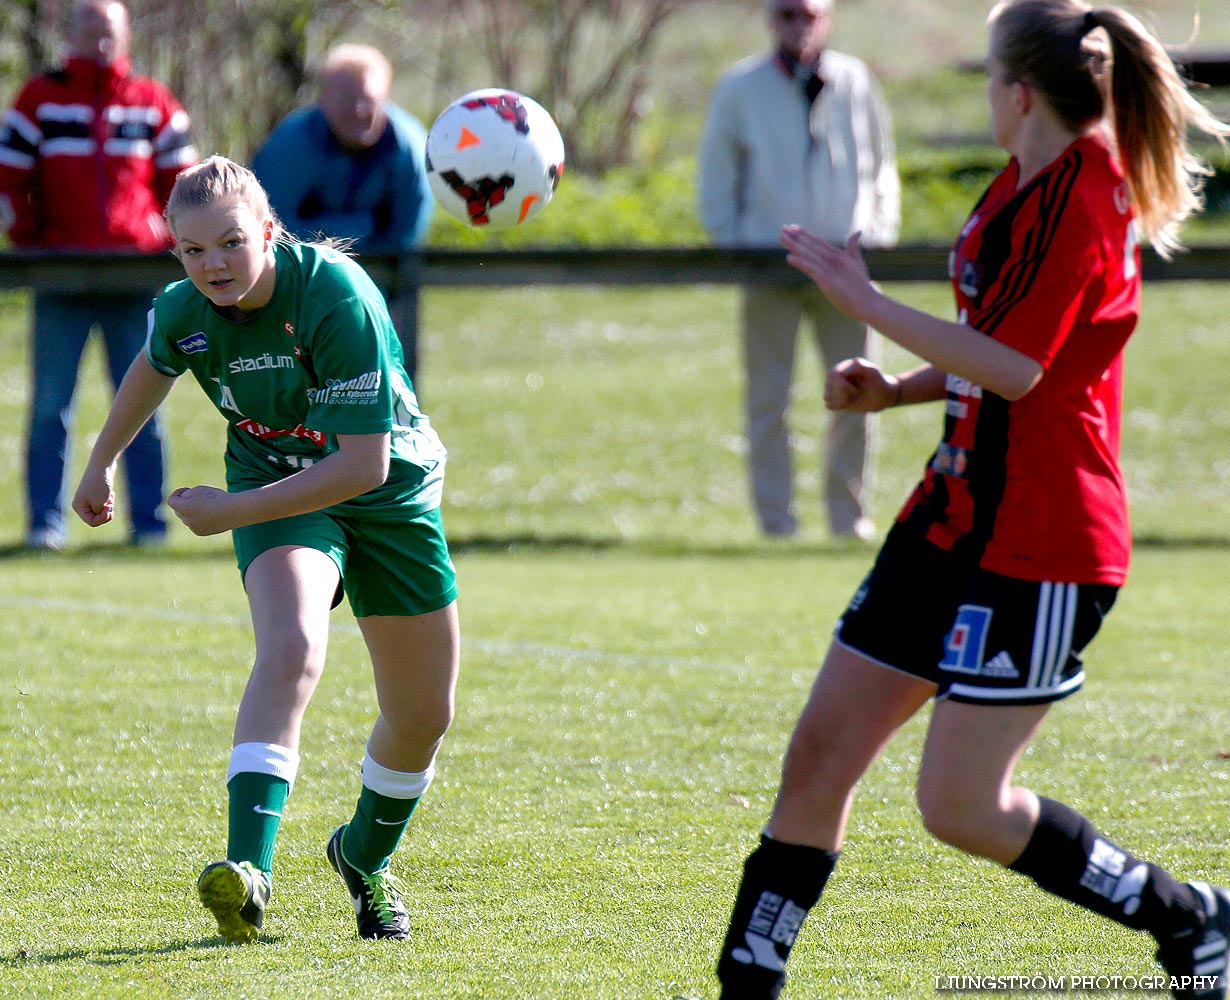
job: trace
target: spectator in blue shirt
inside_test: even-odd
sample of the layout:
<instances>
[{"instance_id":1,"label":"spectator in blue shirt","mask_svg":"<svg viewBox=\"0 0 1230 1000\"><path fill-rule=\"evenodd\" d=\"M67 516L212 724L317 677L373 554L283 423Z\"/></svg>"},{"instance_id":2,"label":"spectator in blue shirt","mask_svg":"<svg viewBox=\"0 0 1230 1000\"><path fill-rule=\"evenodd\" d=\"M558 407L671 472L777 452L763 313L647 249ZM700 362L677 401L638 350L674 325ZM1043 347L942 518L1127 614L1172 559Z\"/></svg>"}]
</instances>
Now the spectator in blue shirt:
<instances>
[{"instance_id":1,"label":"spectator in blue shirt","mask_svg":"<svg viewBox=\"0 0 1230 1000\"><path fill-rule=\"evenodd\" d=\"M372 46L344 43L327 52L319 76L319 103L294 110L281 121L254 156L253 167L286 231L306 241L320 236L351 239L355 253L403 253L419 246L427 234L434 206L425 171L426 129L418 120L389 99L393 71L387 58ZM388 302L395 318L403 316L399 331L406 349L406 366L413 379L415 362L412 338L412 297L399 308L396 301Z\"/></svg>"}]
</instances>

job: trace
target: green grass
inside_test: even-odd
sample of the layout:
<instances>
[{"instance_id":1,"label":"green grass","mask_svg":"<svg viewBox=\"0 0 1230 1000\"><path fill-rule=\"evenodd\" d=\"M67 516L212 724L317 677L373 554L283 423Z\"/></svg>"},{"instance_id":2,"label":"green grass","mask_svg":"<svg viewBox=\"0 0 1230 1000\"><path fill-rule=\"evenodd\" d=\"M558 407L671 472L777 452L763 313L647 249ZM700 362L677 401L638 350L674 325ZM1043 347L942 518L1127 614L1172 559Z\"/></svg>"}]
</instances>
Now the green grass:
<instances>
[{"instance_id":1,"label":"green grass","mask_svg":"<svg viewBox=\"0 0 1230 1000\"><path fill-rule=\"evenodd\" d=\"M667 1000L715 996L710 969L742 862L771 804L781 753L833 621L867 566L868 553L832 546L821 529L814 460L824 428L813 357L804 358L795 409L805 535L796 546L764 544L752 531L744 490L733 291L684 287L670 290L429 290L424 302L423 398L452 453L445 509L460 578L465 649L457 721L397 863L410 886L415 937L411 946L356 941L346 895L322 854L329 830L348 815L357 791L357 764L374 709L364 650L349 613L337 611L328 669L306 720L302 768L282 832L267 937L258 947L223 947L193 896L194 877L225 845L224 776L233 717L252 652L245 606L226 539L196 539L177 525L165 553L125 549L119 528L73 528L69 553L45 559L10 551L0 565L0 993L7 1000L406 998L497 1000ZM1140 541L1131 582L1089 656L1086 691L1059 707L1021 766L1022 780L1085 811L1125 845L1187 877L1230 878L1223 826L1230 769L1222 661L1229 645L1224 390L1230 347L1216 319L1230 312L1230 285L1150 286L1146 319L1131 349L1125 457ZM1153 973L1148 941L1043 896L1013 876L934 844L917 821L911 793L925 719L909 724L864 781L839 873L799 941L786 998L928 998L943 974ZM0 298L0 546L19 541L25 392L24 299ZM940 415L920 406L885 419L875 509L884 524L925 462ZM187 383L171 395L173 486L220 481L221 424ZM96 352L84 373L76 464L105 405ZM943 288L914 286L894 289L926 308L948 311Z\"/></svg>"}]
</instances>

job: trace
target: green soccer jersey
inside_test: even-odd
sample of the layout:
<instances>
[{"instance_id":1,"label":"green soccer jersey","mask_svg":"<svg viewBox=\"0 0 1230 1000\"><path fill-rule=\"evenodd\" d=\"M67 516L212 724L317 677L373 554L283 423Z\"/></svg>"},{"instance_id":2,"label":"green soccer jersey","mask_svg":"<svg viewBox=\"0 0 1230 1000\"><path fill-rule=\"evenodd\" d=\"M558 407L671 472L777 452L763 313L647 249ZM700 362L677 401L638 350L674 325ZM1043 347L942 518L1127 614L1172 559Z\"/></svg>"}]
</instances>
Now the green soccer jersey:
<instances>
[{"instance_id":1,"label":"green soccer jersey","mask_svg":"<svg viewBox=\"0 0 1230 1000\"><path fill-rule=\"evenodd\" d=\"M412 516L440 506L446 451L421 410L404 368L401 348L383 299L363 268L342 253L319 245L278 243L275 287L270 303L238 322L225 317L186 279L167 286L155 301L145 352L156 371L175 377L189 370L228 423L227 484L232 492L255 488L296 473L337 450L337 435L391 432L391 464L386 483L337 507L373 518Z\"/></svg>"}]
</instances>

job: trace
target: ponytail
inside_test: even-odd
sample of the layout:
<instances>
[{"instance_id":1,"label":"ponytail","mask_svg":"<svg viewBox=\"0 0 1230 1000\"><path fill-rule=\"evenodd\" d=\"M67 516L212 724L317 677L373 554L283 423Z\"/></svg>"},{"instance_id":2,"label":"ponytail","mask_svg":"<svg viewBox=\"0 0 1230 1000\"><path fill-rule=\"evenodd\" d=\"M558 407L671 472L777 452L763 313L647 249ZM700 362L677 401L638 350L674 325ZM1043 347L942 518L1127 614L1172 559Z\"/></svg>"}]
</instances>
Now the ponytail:
<instances>
[{"instance_id":1,"label":"ponytail","mask_svg":"<svg viewBox=\"0 0 1230 1000\"><path fill-rule=\"evenodd\" d=\"M1224 147L1230 127L1219 120L1194 98L1161 44L1133 15L1117 7L1095 9L1093 15L1110 37L1113 68L1110 81L1111 120L1120 159L1131 188L1143 230L1163 258L1181 248L1177 231L1181 222L1204 207L1203 184L1212 171L1188 147L1189 127L1218 138Z\"/></svg>"},{"instance_id":2,"label":"ponytail","mask_svg":"<svg viewBox=\"0 0 1230 1000\"><path fill-rule=\"evenodd\" d=\"M1136 17L1116 5L1089 8L1079 0L1002 0L991 13L995 55L1011 79L1028 83L1041 92L1069 129L1079 133L1106 117L1143 231L1161 256L1168 257L1182 246L1177 235L1180 223L1203 207L1203 182L1212 171L1188 148L1188 130L1194 128L1223 142L1230 129L1194 98L1161 43Z\"/></svg>"}]
</instances>

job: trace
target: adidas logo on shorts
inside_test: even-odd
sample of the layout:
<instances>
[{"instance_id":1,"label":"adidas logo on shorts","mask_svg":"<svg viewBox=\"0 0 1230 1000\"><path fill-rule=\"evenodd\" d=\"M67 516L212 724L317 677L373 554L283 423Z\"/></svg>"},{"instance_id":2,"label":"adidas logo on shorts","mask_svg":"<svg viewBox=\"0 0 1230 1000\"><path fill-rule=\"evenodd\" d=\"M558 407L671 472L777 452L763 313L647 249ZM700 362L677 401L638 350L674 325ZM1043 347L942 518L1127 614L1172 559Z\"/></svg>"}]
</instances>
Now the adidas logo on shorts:
<instances>
[{"instance_id":1,"label":"adidas logo on shorts","mask_svg":"<svg viewBox=\"0 0 1230 1000\"><path fill-rule=\"evenodd\" d=\"M985 662L979 672L984 676L1008 679L1018 679L1020 674L1007 651L1002 651L995 656Z\"/></svg>"}]
</instances>

